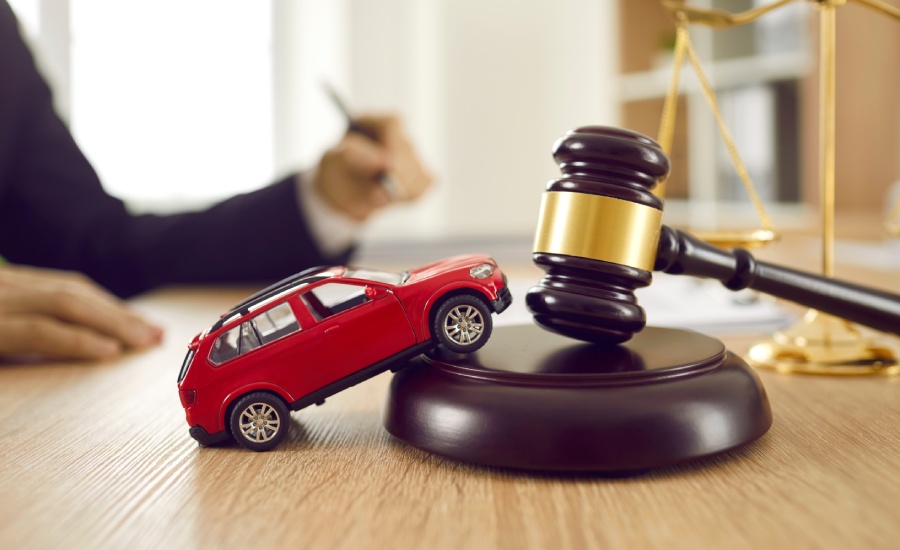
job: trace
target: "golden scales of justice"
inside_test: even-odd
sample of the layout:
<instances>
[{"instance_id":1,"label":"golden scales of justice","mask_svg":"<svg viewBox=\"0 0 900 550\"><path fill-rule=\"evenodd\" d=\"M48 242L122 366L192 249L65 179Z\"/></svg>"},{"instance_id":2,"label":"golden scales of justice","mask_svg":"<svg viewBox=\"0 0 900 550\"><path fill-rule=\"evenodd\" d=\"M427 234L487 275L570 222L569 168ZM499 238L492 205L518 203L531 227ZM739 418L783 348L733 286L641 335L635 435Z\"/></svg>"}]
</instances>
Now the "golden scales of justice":
<instances>
[{"instance_id":1,"label":"golden scales of justice","mask_svg":"<svg viewBox=\"0 0 900 550\"><path fill-rule=\"evenodd\" d=\"M755 366L787 372L846 375L869 374L900 374L900 365L894 350L864 335L853 323L810 309L798 323L774 334L768 341L752 346L748 359ZM665 152L671 154L676 112L679 73L686 56L692 65L737 173L747 191L761 222L761 227L755 230L705 233L696 232L699 237L723 247L756 247L777 240L778 236L745 168L719 110L714 93L691 44L688 25L697 24L719 29L752 23L768 13L798 0L778 0L770 4L739 13L693 7L680 2L662 0L663 6L672 13L677 23L673 73L664 105L657 141ZM835 69L836 47L836 10L848 2L854 2L900 21L900 9L879 0L803 0L815 3L820 15L820 54L819 155L823 258L823 275L833 277L834 267L835 131L836 84ZM891 208L885 228L893 234L900 235L900 198ZM665 189L663 184L657 192L662 196Z\"/></svg>"}]
</instances>

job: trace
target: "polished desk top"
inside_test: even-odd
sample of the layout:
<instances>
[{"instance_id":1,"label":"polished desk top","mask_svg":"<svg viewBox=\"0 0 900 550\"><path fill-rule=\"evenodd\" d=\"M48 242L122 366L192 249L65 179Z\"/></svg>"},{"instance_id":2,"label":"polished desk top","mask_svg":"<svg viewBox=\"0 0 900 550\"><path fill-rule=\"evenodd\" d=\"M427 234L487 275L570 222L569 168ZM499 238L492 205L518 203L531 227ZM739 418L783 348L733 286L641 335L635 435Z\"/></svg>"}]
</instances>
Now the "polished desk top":
<instances>
[{"instance_id":1,"label":"polished desk top","mask_svg":"<svg viewBox=\"0 0 900 550\"><path fill-rule=\"evenodd\" d=\"M307 548L720 548L724 547L895 548L900 535L896 512L900 502L900 379L883 377L822 377L759 372L773 408L774 425L768 434L748 447L711 459L630 478L543 476L496 470L452 462L396 442L381 426L381 412L391 374L387 373L330 398L326 404L295 413L287 441L270 453L253 453L237 447L201 448L189 437L176 390L176 374L190 338L247 293L247 289L169 289L137 299L133 306L168 329L164 345L103 364L0 364L0 543L3 548L107 547L118 548L302 547ZM896 275L849 270L883 287L890 287ZM741 354L760 334L722 339Z\"/></svg>"}]
</instances>

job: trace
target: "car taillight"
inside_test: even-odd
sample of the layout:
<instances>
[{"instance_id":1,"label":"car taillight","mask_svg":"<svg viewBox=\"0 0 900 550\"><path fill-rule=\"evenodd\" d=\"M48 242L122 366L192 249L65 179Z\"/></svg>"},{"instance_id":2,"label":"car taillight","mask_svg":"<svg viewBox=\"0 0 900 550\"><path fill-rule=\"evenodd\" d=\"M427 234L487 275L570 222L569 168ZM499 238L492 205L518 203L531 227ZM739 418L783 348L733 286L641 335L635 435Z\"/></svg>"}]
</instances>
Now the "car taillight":
<instances>
[{"instance_id":1,"label":"car taillight","mask_svg":"<svg viewBox=\"0 0 900 550\"><path fill-rule=\"evenodd\" d=\"M180 390L179 392L181 401L184 408L193 405L196 400L196 390Z\"/></svg>"}]
</instances>

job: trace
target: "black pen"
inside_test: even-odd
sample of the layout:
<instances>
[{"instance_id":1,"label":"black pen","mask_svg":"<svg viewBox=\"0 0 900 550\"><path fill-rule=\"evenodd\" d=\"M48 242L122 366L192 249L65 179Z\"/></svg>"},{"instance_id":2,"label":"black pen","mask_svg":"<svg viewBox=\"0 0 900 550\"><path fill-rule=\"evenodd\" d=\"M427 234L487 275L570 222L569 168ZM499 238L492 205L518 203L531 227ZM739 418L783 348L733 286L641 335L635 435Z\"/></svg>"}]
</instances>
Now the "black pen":
<instances>
[{"instance_id":1,"label":"black pen","mask_svg":"<svg viewBox=\"0 0 900 550\"><path fill-rule=\"evenodd\" d=\"M322 84L328 96L344 117L347 123L347 132L351 132L361 134L374 141L379 142L378 136L370 130L358 124L346 104L333 87L326 83ZM404 195L403 189L399 185L386 171L378 175L378 179L385 189L388 195L392 201L401 199Z\"/></svg>"}]
</instances>

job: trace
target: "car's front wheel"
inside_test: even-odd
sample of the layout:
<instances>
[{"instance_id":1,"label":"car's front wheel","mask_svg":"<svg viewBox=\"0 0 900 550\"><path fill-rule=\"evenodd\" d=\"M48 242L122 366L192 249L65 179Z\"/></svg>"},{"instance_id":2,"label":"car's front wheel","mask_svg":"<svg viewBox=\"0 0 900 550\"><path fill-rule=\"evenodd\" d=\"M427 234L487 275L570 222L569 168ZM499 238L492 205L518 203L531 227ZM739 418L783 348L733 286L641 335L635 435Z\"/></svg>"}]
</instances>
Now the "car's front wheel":
<instances>
[{"instance_id":1,"label":"car's front wheel","mask_svg":"<svg viewBox=\"0 0 900 550\"><path fill-rule=\"evenodd\" d=\"M460 353L470 353L482 348L489 338L492 330L492 321L489 308L483 300L471 295L458 295L448 299L439 306L435 318L432 332L438 343L449 350Z\"/></svg>"},{"instance_id":2,"label":"car's front wheel","mask_svg":"<svg viewBox=\"0 0 900 550\"><path fill-rule=\"evenodd\" d=\"M272 394L264 392L255 392L247 395L238 400L232 410L230 421L231 431L237 443L246 448L255 451L267 451L278 445L285 438L289 425L289 412L283 401L278 397Z\"/></svg>"}]
</instances>

